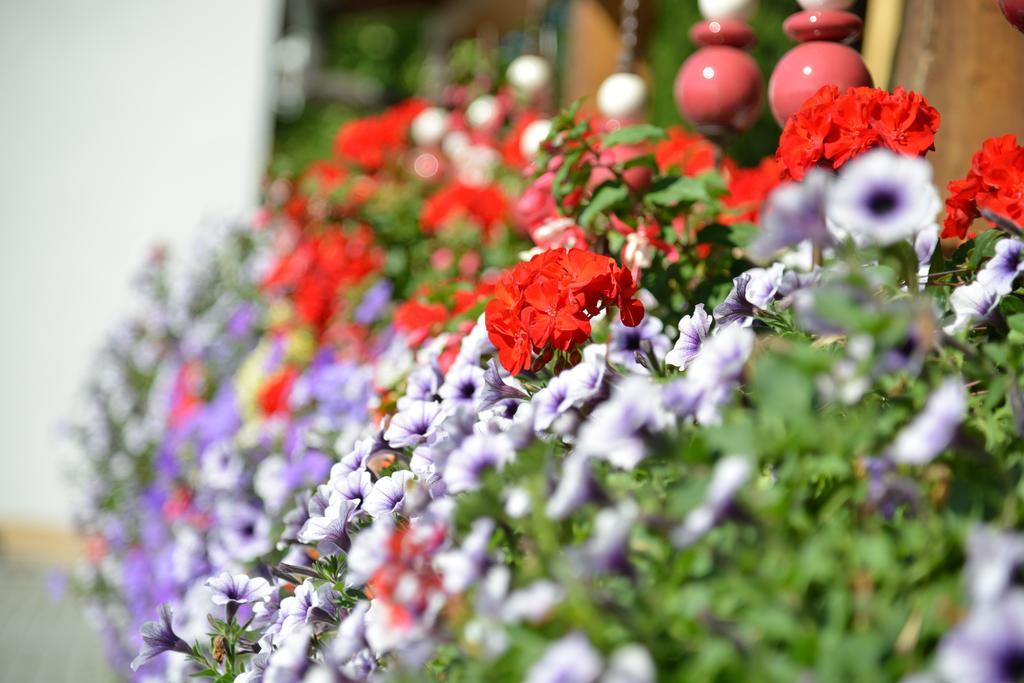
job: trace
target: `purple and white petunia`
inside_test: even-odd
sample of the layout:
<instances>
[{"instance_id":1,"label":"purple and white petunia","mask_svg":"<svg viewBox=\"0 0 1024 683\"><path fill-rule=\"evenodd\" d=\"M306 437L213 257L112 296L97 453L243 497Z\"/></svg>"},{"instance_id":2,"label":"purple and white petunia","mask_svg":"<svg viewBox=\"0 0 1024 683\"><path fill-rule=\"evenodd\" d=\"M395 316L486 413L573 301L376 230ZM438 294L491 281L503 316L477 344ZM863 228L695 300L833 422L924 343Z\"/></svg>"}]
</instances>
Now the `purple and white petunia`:
<instances>
[{"instance_id":1,"label":"purple and white petunia","mask_svg":"<svg viewBox=\"0 0 1024 683\"><path fill-rule=\"evenodd\" d=\"M698 354L704 341L708 336L713 319L706 313L704 303L700 303L695 306L693 313L682 318L678 323L679 335L672 350L665 357L666 364L685 370L689 364Z\"/></svg>"},{"instance_id":2,"label":"purple and white petunia","mask_svg":"<svg viewBox=\"0 0 1024 683\"><path fill-rule=\"evenodd\" d=\"M857 245L888 245L905 240L913 240L918 233L934 225L942 206L939 195L934 185L931 165L922 158L903 156L881 148L866 153L845 164L829 194L826 210L830 231L839 239L851 238Z\"/></svg>"},{"instance_id":3,"label":"purple and white petunia","mask_svg":"<svg viewBox=\"0 0 1024 683\"><path fill-rule=\"evenodd\" d=\"M375 482L371 491L363 502L362 507L370 516L375 518L389 515L402 510L405 500L406 491L410 481L415 478L415 474L408 470L398 470L389 475L380 478Z\"/></svg>"},{"instance_id":4,"label":"purple and white petunia","mask_svg":"<svg viewBox=\"0 0 1024 683\"><path fill-rule=\"evenodd\" d=\"M746 250L754 262L767 262L780 250L806 243L822 246L832 243L825 219L825 203L831 175L822 169L811 169L801 183L785 183L776 188L769 196L761 216L761 228L757 236Z\"/></svg>"},{"instance_id":5,"label":"purple and white petunia","mask_svg":"<svg viewBox=\"0 0 1024 683\"><path fill-rule=\"evenodd\" d=\"M230 603L242 604L252 603L264 600L271 593L271 587L267 580L261 577L250 577L244 574L233 575L226 571L215 577L207 579L206 584L212 592L211 599L215 605L226 605Z\"/></svg>"},{"instance_id":6,"label":"purple and white petunia","mask_svg":"<svg viewBox=\"0 0 1024 683\"><path fill-rule=\"evenodd\" d=\"M648 368L637 360L638 354L642 356L651 355L656 360L660 360L671 347L671 342L663 333L663 323L659 318L652 316L645 316L638 326L627 327L618 318L611 323L611 335L607 353L609 359L636 373L649 374Z\"/></svg>"},{"instance_id":7,"label":"purple and white petunia","mask_svg":"<svg viewBox=\"0 0 1024 683\"><path fill-rule=\"evenodd\" d=\"M554 491L548 499L545 509L546 515L550 518L557 521L565 519L571 514L590 501L597 489L597 485L593 472L589 456L574 450L563 460L561 471Z\"/></svg>"},{"instance_id":8,"label":"purple and white petunia","mask_svg":"<svg viewBox=\"0 0 1024 683\"><path fill-rule=\"evenodd\" d=\"M657 683L657 673L655 664L649 652L645 647L635 643L622 646L615 650L609 659L607 670L601 679L601 683Z\"/></svg>"},{"instance_id":9,"label":"purple and white petunia","mask_svg":"<svg viewBox=\"0 0 1024 683\"><path fill-rule=\"evenodd\" d=\"M482 577L489 563L488 546L495 527L494 521L488 518L480 518L475 520L469 533L460 547L439 553L433 561L440 573L445 591L451 594L463 593Z\"/></svg>"},{"instance_id":10,"label":"purple and white petunia","mask_svg":"<svg viewBox=\"0 0 1024 683\"><path fill-rule=\"evenodd\" d=\"M962 378L949 378L942 383L929 398L922 412L900 431L884 455L895 463L921 466L926 465L948 448L967 412L967 397Z\"/></svg>"},{"instance_id":11,"label":"purple and white petunia","mask_svg":"<svg viewBox=\"0 0 1024 683\"><path fill-rule=\"evenodd\" d=\"M446 415L443 411L440 404L432 401L416 400L408 403L393 417L384 435L387 442L396 449L428 443L440 424L444 421Z\"/></svg>"},{"instance_id":12,"label":"purple and white petunia","mask_svg":"<svg viewBox=\"0 0 1024 683\"><path fill-rule=\"evenodd\" d=\"M955 334L966 330L973 326L976 322L985 320L993 313L1002 298L996 290L985 285L979 281L966 285L957 287L950 296L950 303L956 319L944 328L945 332L949 334Z\"/></svg>"},{"instance_id":13,"label":"purple and white petunia","mask_svg":"<svg viewBox=\"0 0 1024 683\"><path fill-rule=\"evenodd\" d=\"M187 643L174 632L172 625L173 612L168 604L161 604L158 611L160 621L151 621L144 623L141 629L141 637L143 642L141 650L131 663L131 667L134 672L154 658L168 651L189 654L191 651Z\"/></svg>"},{"instance_id":14,"label":"purple and white petunia","mask_svg":"<svg viewBox=\"0 0 1024 683\"><path fill-rule=\"evenodd\" d=\"M1024 565L1024 536L985 526L980 526L971 529L966 542L966 563L964 572L967 589L973 603L977 605L995 603L1016 588L1021 588L1014 582L1019 581Z\"/></svg>"},{"instance_id":15,"label":"purple and white petunia","mask_svg":"<svg viewBox=\"0 0 1024 683\"><path fill-rule=\"evenodd\" d=\"M712 477L702 504L687 514L682 524L673 531L672 538L674 544L681 548L689 547L701 539L719 523L729 511L738 492L749 480L752 472L751 460L743 456L727 456L717 462L712 473Z\"/></svg>"},{"instance_id":16,"label":"purple and white petunia","mask_svg":"<svg viewBox=\"0 0 1024 683\"><path fill-rule=\"evenodd\" d=\"M450 412L461 406L474 408L485 386L484 369L476 365L466 363L457 364L451 368L438 392L443 408Z\"/></svg>"},{"instance_id":17,"label":"purple and white petunia","mask_svg":"<svg viewBox=\"0 0 1024 683\"><path fill-rule=\"evenodd\" d=\"M548 646L547 650L528 672L524 683L595 683L603 671L603 662L600 654L582 633L573 632Z\"/></svg>"},{"instance_id":18,"label":"purple and white petunia","mask_svg":"<svg viewBox=\"0 0 1024 683\"><path fill-rule=\"evenodd\" d=\"M581 428L576 449L580 454L605 460L622 469L632 469L647 455L647 437L662 431L671 424L671 415L664 409L661 399L661 386L640 375L624 377L616 386L610 398L596 408Z\"/></svg>"},{"instance_id":19,"label":"purple and white petunia","mask_svg":"<svg viewBox=\"0 0 1024 683\"><path fill-rule=\"evenodd\" d=\"M976 281L1000 296L1007 296L1014 288L1014 283L1018 276L1024 273L1024 242L1013 238L1000 240L997 244L994 255L978 273Z\"/></svg>"},{"instance_id":20,"label":"purple and white petunia","mask_svg":"<svg viewBox=\"0 0 1024 683\"><path fill-rule=\"evenodd\" d=\"M1024 667L1024 591L1014 590L994 603L975 606L971 611L940 643L936 658L936 672L942 681L952 683L1013 683L1020 680Z\"/></svg>"},{"instance_id":21,"label":"purple and white petunia","mask_svg":"<svg viewBox=\"0 0 1024 683\"><path fill-rule=\"evenodd\" d=\"M448 491L452 493L474 490L480 487L480 478L487 469L499 470L515 459L515 449L510 439L503 434L479 433L467 437L462 443L449 457L443 473L443 478Z\"/></svg>"}]
</instances>

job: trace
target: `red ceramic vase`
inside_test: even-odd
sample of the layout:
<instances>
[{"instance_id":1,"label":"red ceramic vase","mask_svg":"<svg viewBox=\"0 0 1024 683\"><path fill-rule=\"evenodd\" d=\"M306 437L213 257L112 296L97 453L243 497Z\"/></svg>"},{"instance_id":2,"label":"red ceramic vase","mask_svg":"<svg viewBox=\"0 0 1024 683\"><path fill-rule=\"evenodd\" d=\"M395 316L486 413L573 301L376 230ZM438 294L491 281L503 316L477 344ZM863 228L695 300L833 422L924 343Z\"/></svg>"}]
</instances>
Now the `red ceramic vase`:
<instances>
[{"instance_id":1,"label":"red ceramic vase","mask_svg":"<svg viewBox=\"0 0 1024 683\"><path fill-rule=\"evenodd\" d=\"M674 84L674 96L680 113L700 132L708 137L719 138L746 132L754 125L763 108L763 78L754 59L742 50L725 46L703 47L693 54L680 68Z\"/></svg>"},{"instance_id":2,"label":"red ceramic vase","mask_svg":"<svg viewBox=\"0 0 1024 683\"><path fill-rule=\"evenodd\" d=\"M859 53L846 45L831 42L813 41L796 46L779 61L770 79L768 91L770 105L774 116L780 126L784 126L789 117L799 109L803 103L825 85L836 85L842 92L851 87L872 86L873 80Z\"/></svg>"},{"instance_id":3,"label":"red ceramic vase","mask_svg":"<svg viewBox=\"0 0 1024 683\"><path fill-rule=\"evenodd\" d=\"M998 3L1004 15L1010 23L1020 31L1024 33L1024 0L998 0Z\"/></svg>"}]
</instances>

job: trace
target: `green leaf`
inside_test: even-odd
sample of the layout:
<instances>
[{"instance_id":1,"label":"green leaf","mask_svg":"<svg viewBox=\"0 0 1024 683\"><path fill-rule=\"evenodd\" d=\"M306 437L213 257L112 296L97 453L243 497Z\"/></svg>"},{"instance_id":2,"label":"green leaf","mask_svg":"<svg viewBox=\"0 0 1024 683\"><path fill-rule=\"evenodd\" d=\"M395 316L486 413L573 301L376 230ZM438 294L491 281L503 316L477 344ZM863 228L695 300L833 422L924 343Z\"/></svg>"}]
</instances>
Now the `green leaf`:
<instances>
[{"instance_id":1,"label":"green leaf","mask_svg":"<svg viewBox=\"0 0 1024 683\"><path fill-rule=\"evenodd\" d=\"M644 201L650 205L659 206L675 206L681 203L691 204L701 201L710 201L712 198L708 191L707 186L699 178L687 177L681 177L664 186L654 189L645 196Z\"/></svg>"},{"instance_id":2,"label":"green leaf","mask_svg":"<svg viewBox=\"0 0 1024 683\"><path fill-rule=\"evenodd\" d=\"M1024 334L1024 313L1020 313L1009 316L1007 319L1007 324L1011 330Z\"/></svg>"},{"instance_id":3,"label":"green leaf","mask_svg":"<svg viewBox=\"0 0 1024 683\"><path fill-rule=\"evenodd\" d=\"M620 144L636 144L642 142L653 140L661 140L666 138L666 134L662 128L649 124L638 124L620 128L604 136L602 141L605 146L609 147Z\"/></svg>"},{"instance_id":4,"label":"green leaf","mask_svg":"<svg viewBox=\"0 0 1024 683\"><path fill-rule=\"evenodd\" d=\"M629 192L628 188L621 184L606 183L599 187L590 201L580 214L579 224L585 228L590 226L598 216L606 212L612 207L628 198Z\"/></svg>"},{"instance_id":5,"label":"green leaf","mask_svg":"<svg viewBox=\"0 0 1024 683\"><path fill-rule=\"evenodd\" d=\"M978 268L982 260L990 257L994 255L995 251L996 242L1005 235L999 230L992 230L983 231L976 239L974 247L969 259L970 265L974 268Z\"/></svg>"}]
</instances>

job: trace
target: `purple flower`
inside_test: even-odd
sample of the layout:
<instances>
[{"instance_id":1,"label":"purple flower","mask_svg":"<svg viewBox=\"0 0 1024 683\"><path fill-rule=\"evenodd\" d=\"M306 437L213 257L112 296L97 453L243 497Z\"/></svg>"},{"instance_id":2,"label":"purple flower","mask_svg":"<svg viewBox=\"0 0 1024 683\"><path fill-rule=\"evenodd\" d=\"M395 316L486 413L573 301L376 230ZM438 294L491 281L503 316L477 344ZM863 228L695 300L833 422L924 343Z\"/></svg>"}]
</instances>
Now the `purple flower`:
<instances>
[{"instance_id":1,"label":"purple flower","mask_svg":"<svg viewBox=\"0 0 1024 683\"><path fill-rule=\"evenodd\" d=\"M977 274L977 281L1000 296L1004 296L1012 292L1015 280L1024 270L1024 243L1016 239L1003 239L997 243L994 255Z\"/></svg>"},{"instance_id":2,"label":"purple flower","mask_svg":"<svg viewBox=\"0 0 1024 683\"><path fill-rule=\"evenodd\" d=\"M997 602L1013 590L1024 569L1024 536L984 526L972 529L967 537L965 575L968 591L975 604L992 604Z\"/></svg>"},{"instance_id":3,"label":"purple flower","mask_svg":"<svg viewBox=\"0 0 1024 683\"><path fill-rule=\"evenodd\" d=\"M372 489L372 476L364 467L341 476L340 469L336 477L332 468L332 474L328 484L345 499L358 505L368 496Z\"/></svg>"},{"instance_id":4,"label":"purple flower","mask_svg":"<svg viewBox=\"0 0 1024 683\"><path fill-rule=\"evenodd\" d=\"M378 320L390 302L393 289L392 281L382 278L372 285L365 293L353 314L353 318L359 325L368 325Z\"/></svg>"},{"instance_id":5,"label":"purple flower","mask_svg":"<svg viewBox=\"0 0 1024 683\"><path fill-rule=\"evenodd\" d=\"M868 501L871 507L881 512L886 518L890 518L901 508L907 508L912 511L919 498L919 492L916 482L896 474L894 464L886 458L866 457L861 460L866 470L868 483Z\"/></svg>"},{"instance_id":6,"label":"purple flower","mask_svg":"<svg viewBox=\"0 0 1024 683\"><path fill-rule=\"evenodd\" d=\"M131 663L132 671L138 670L143 665L152 659L165 652L172 651L187 654L191 652L188 644L174 633L172 625L172 611L169 605L161 604L158 611L159 615L159 621L149 621L142 625L141 632L143 645L139 653Z\"/></svg>"},{"instance_id":7,"label":"purple flower","mask_svg":"<svg viewBox=\"0 0 1024 683\"><path fill-rule=\"evenodd\" d=\"M534 428L539 432L549 430L560 417L568 413L574 406L574 402L570 395L570 379L565 371L550 380L547 385L536 393L531 400L533 411Z\"/></svg>"},{"instance_id":8,"label":"purple flower","mask_svg":"<svg viewBox=\"0 0 1024 683\"><path fill-rule=\"evenodd\" d=\"M308 625L292 629L287 636L284 636L278 648L272 652L262 679L262 683L300 683L311 665L311 661L308 650L313 631Z\"/></svg>"},{"instance_id":9,"label":"purple flower","mask_svg":"<svg viewBox=\"0 0 1024 683\"><path fill-rule=\"evenodd\" d=\"M594 526L592 535L580 549L573 549L572 558L579 571L585 574L597 574L615 572L627 574L631 571L628 556L628 546L631 530L635 526L639 513L636 503L631 500L626 500L614 508L603 509L597 513L594 519Z\"/></svg>"},{"instance_id":10,"label":"purple flower","mask_svg":"<svg viewBox=\"0 0 1024 683\"><path fill-rule=\"evenodd\" d=\"M252 505L225 500L217 509L216 524L218 546L228 557L241 562L248 562L272 550L270 519L261 511Z\"/></svg>"},{"instance_id":11,"label":"purple flower","mask_svg":"<svg viewBox=\"0 0 1024 683\"><path fill-rule=\"evenodd\" d=\"M501 469L515 458L515 450L509 438L502 434L481 433L469 436L450 456L443 473L444 481L449 492L456 493L472 490L479 488L481 475L488 469Z\"/></svg>"},{"instance_id":12,"label":"purple flower","mask_svg":"<svg viewBox=\"0 0 1024 683\"><path fill-rule=\"evenodd\" d=\"M330 649L331 656L338 662L344 662L350 659L360 651L367 648L365 616L370 604L365 600L359 602L352 608L339 625L337 633L331 642Z\"/></svg>"},{"instance_id":13,"label":"purple flower","mask_svg":"<svg viewBox=\"0 0 1024 683\"><path fill-rule=\"evenodd\" d=\"M744 273L733 279L733 288L722 303L715 308L713 313L715 322L721 327L737 323L745 327L752 324L755 313L754 307L747 298L746 293L751 277L749 273Z\"/></svg>"},{"instance_id":14,"label":"purple flower","mask_svg":"<svg viewBox=\"0 0 1024 683\"><path fill-rule=\"evenodd\" d=\"M382 477L375 482L371 491L363 502L362 508L373 517L387 516L395 512L400 512L405 500L406 488L410 480L415 478L414 473L408 470L399 470L387 476Z\"/></svg>"},{"instance_id":15,"label":"purple flower","mask_svg":"<svg viewBox=\"0 0 1024 683\"><path fill-rule=\"evenodd\" d=\"M785 271L785 266L779 262L768 268L756 268L748 270L746 274L750 276L745 293L746 299L758 309L766 309L775 299L781 285Z\"/></svg>"},{"instance_id":16,"label":"purple flower","mask_svg":"<svg viewBox=\"0 0 1024 683\"><path fill-rule=\"evenodd\" d=\"M374 520L373 524L363 529L354 537L347 558L346 585L353 586L359 586L365 584L381 566L387 562L389 555L389 549L388 542L394 531L395 523L392 517L384 516Z\"/></svg>"},{"instance_id":17,"label":"purple flower","mask_svg":"<svg viewBox=\"0 0 1024 683\"><path fill-rule=\"evenodd\" d=\"M424 401L413 401L395 415L383 436L392 447L399 448L419 445L428 441L446 417L439 403Z\"/></svg>"},{"instance_id":18,"label":"purple flower","mask_svg":"<svg viewBox=\"0 0 1024 683\"><path fill-rule=\"evenodd\" d=\"M639 325L627 328L617 317L611 324L611 336L607 354L610 360L638 373L648 374L649 370L637 360L638 354L642 356L649 355L656 359L661 359L671 347L671 341L662 333L663 325L660 319L654 316L645 316Z\"/></svg>"},{"instance_id":19,"label":"purple flower","mask_svg":"<svg viewBox=\"0 0 1024 683\"><path fill-rule=\"evenodd\" d=\"M733 504L734 497L750 477L753 468L748 458L741 456L727 456L718 461L715 465L703 503L688 514L681 525L674 530L672 536L673 543L678 547L683 548L689 547L702 538L718 524L728 512Z\"/></svg>"},{"instance_id":20,"label":"purple flower","mask_svg":"<svg viewBox=\"0 0 1024 683\"><path fill-rule=\"evenodd\" d=\"M442 407L450 412L459 406L474 408L485 384L483 369L477 366L468 364L458 364L450 369L438 393L442 400Z\"/></svg>"},{"instance_id":21,"label":"purple flower","mask_svg":"<svg viewBox=\"0 0 1024 683\"><path fill-rule=\"evenodd\" d=\"M769 197L761 217L761 229L756 238L750 245L747 251L752 260L759 262L768 261L777 251L806 242L823 245L832 241L825 223L825 204L830 176L824 170L812 169L801 183L784 183L774 190Z\"/></svg>"},{"instance_id":22,"label":"purple flower","mask_svg":"<svg viewBox=\"0 0 1024 683\"><path fill-rule=\"evenodd\" d=\"M936 660L936 669L941 680L959 683L1012 683L1019 681L1024 669L1024 592L1018 590L1012 592L994 603L976 607L943 639L938 649Z\"/></svg>"},{"instance_id":23,"label":"purple flower","mask_svg":"<svg viewBox=\"0 0 1024 683\"><path fill-rule=\"evenodd\" d=\"M956 288L950 297L950 301L955 317L955 321L943 329L949 334L955 334L968 329L978 321L987 319L999 304L1001 297L996 290L988 287L979 281Z\"/></svg>"},{"instance_id":24,"label":"purple flower","mask_svg":"<svg viewBox=\"0 0 1024 683\"><path fill-rule=\"evenodd\" d=\"M564 519L584 505L592 498L597 485L593 474L589 456L574 450L562 461L561 473L554 491L548 499L545 511L548 517L554 520L559 521Z\"/></svg>"},{"instance_id":25,"label":"purple flower","mask_svg":"<svg viewBox=\"0 0 1024 683\"><path fill-rule=\"evenodd\" d=\"M603 670L603 662L601 657L582 633L574 632L551 644L537 662L531 667L525 679L525 683L595 683Z\"/></svg>"},{"instance_id":26,"label":"purple flower","mask_svg":"<svg viewBox=\"0 0 1024 683\"><path fill-rule=\"evenodd\" d=\"M900 431L886 453L886 457L897 463L922 466L927 464L949 447L967 411L967 396L961 378L949 378L930 396L922 412Z\"/></svg>"},{"instance_id":27,"label":"purple flower","mask_svg":"<svg viewBox=\"0 0 1024 683\"><path fill-rule=\"evenodd\" d=\"M250 577L244 574L233 575L228 572L223 572L218 576L207 579L206 584L212 591L211 601L217 605L226 605L230 603L245 604L264 600L271 593L271 587L267 580L261 577Z\"/></svg>"},{"instance_id":28,"label":"purple flower","mask_svg":"<svg viewBox=\"0 0 1024 683\"><path fill-rule=\"evenodd\" d=\"M484 375L484 386L481 390L477 407L482 411L504 401L519 400L526 400L529 396L518 387L509 385L504 381L504 376L508 374L500 365L496 358L492 358L488 363Z\"/></svg>"},{"instance_id":29,"label":"purple flower","mask_svg":"<svg viewBox=\"0 0 1024 683\"><path fill-rule=\"evenodd\" d=\"M601 393L605 385L605 378L609 374L608 357L608 346L603 344L591 344L584 348L582 362L562 373L568 385L568 396L575 406L580 406L598 397Z\"/></svg>"},{"instance_id":30,"label":"purple flower","mask_svg":"<svg viewBox=\"0 0 1024 683\"><path fill-rule=\"evenodd\" d=\"M696 304L692 314L683 317L678 323L679 335L672 350L665 357L666 364L685 369L698 354L704 341L708 335L713 319L706 313L704 303Z\"/></svg>"},{"instance_id":31,"label":"purple flower","mask_svg":"<svg viewBox=\"0 0 1024 683\"><path fill-rule=\"evenodd\" d=\"M669 383L662 388L662 403L667 410L678 418L695 417L700 409L702 399L704 395L704 390L684 376Z\"/></svg>"},{"instance_id":32,"label":"purple flower","mask_svg":"<svg viewBox=\"0 0 1024 683\"><path fill-rule=\"evenodd\" d=\"M605 460L622 469L632 469L647 455L646 438L663 430L670 423L670 417L661 404L660 386L641 376L629 376L618 383L610 399L597 407L580 430L577 449L580 453Z\"/></svg>"},{"instance_id":33,"label":"purple flower","mask_svg":"<svg viewBox=\"0 0 1024 683\"><path fill-rule=\"evenodd\" d=\"M439 400L439 391L444 379L443 374L435 363L431 363L419 367L410 374L407 380L406 394L399 401L399 409L403 409L408 405L421 401L432 402Z\"/></svg>"},{"instance_id":34,"label":"purple flower","mask_svg":"<svg viewBox=\"0 0 1024 683\"><path fill-rule=\"evenodd\" d=\"M692 362L687 372L686 379L690 386L686 387L688 395L692 397L693 392L700 392L700 397L696 417L698 422L705 424L718 422L720 409L730 400L733 392L738 386L746 363L753 349L755 336L752 331L737 325L733 325L719 330L704 343L699 354Z\"/></svg>"},{"instance_id":35,"label":"purple flower","mask_svg":"<svg viewBox=\"0 0 1024 683\"><path fill-rule=\"evenodd\" d=\"M441 575L445 591L451 594L463 593L483 575L488 565L488 548L495 526L494 521L488 518L479 518L474 521L471 529L461 547L440 553L435 558L435 564Z\"/></svg>"},{"instance_id":36,"label":"purple flower","mask_svg":"<svg viewBox=\"0 0 1024 683\"><path fill-rule=\"evenodd\" d=\"M357 504L334 489L329 489L327 506L318 511L322 503L323 490L329 487L321 486L310 502L310 515L297 535L297 540L302 543L318 543L318 550L325 555L337 554L349 548L349 522L355 512Z\"/></svg>"},{"instance_id":37,"label":"purple flower","mask_svg":"<svg viewBox=\"0 0 1024 683\"><path fill-rule=\"evenodd\" d=\"M338 595L328 583L317 587L307 579L295 589L294 594L282 600L278 614L280 629L275 640L275 644L288 640L293 633L314 622L331 623L337 612L336 600Z\"/></svg>"},{"instance_id":38,"label":"purple flower","mask_svg":"<svg viewBox=\"0 0 1024 683\"><path fill-rule=\"evenodd\" d=\"M845 165L830 193L826 210L830 229L839 238L851 237L857 245L887 245L913 238L921 231L932 226L941 209L941 201L932 181L932 166L922 158L905 156L879 149L864 154Z\"/></svg>"}]
</instances>

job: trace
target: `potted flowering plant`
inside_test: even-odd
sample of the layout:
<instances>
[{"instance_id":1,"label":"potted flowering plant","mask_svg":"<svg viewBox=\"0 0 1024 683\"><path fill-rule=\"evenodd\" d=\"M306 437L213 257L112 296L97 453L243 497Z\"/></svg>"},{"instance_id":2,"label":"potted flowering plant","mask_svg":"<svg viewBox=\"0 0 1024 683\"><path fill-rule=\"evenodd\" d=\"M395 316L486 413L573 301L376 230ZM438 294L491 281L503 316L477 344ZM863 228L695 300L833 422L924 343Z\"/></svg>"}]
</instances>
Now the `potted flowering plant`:
<instances>
[{"instance_id":1,"label":"potted flowering plant","mask_svg":"<svg viewBox=\"0 0 1024 683\"><path fill-rule=\"evenodd\" d=\"M644 683L657 680L1014 680L1024 656L1020 485L1024 430L1024 300L1018 284L1024 268L1024 152L1011 137L987 142L943 209L924 154L933 146L939 113L913 93L825 88L789 120L776 159L742 170L698 136L645 125L617 127L570 109L553 118L539 147L518 142L484 183L472 180L474 165L437 150L459 126L428 144L411 145L404 128L425 127L438 112L410 103L338 134L339 157L290 187L270 186L268 211L257 227L230 231L181 294L156 270L150 311L115 338L94 395L95 416L81 431L91 466L84 524L95 552L84 582L110 637L112 658L142 676L197 676L219 681L504 680ZM471 130L462 142L499 154L501 136L527 138L513 107L486 138ZM462 170L424 177L415 168L422 153ZM990 229L969 235L978 215Z\"/></svg>"}]
</instances>

